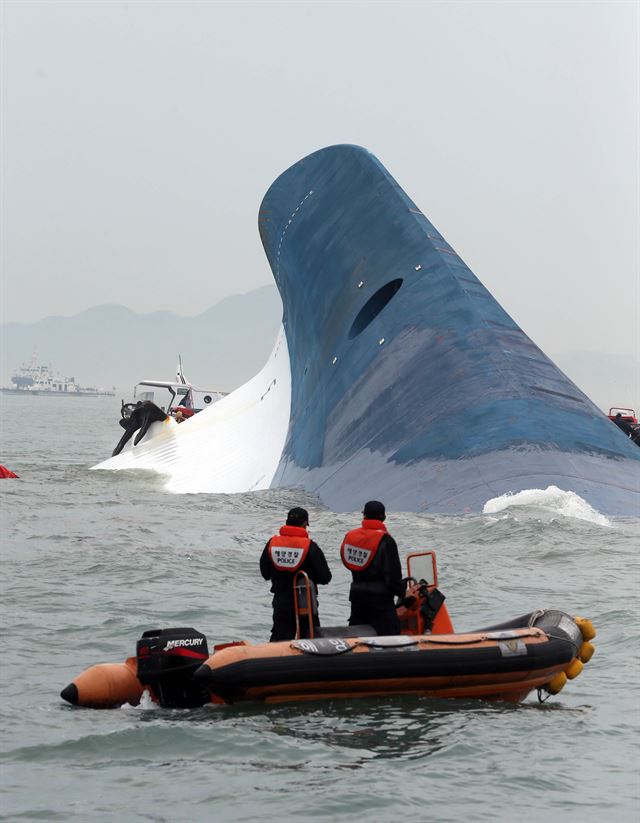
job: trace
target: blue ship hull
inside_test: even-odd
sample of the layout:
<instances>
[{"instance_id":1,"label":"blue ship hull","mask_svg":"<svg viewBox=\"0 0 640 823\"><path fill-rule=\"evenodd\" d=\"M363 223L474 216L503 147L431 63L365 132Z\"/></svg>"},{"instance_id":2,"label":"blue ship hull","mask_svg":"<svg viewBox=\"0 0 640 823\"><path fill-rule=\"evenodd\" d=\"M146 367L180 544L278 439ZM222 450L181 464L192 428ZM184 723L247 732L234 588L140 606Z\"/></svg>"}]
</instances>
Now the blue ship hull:
<instances>
[{"instance_id":1,"label":"blue ship hull","mask_svg":"<svg viewBox=\"0 0 640 823\"><path fill-rule=\"evenodd\" d=\"M291 414L285 449L271 486L300 487L319 496L334 511L357 511L366 499L379 499L395 511L454 512L480 511L487 500L508 492L553 485L580 495L601 512L616 515L640 514L640 452L520 329L373 155L358 146L341 145L320 150L295 164L272 184L261 205L259 220L261 238L282 298L291 369Z\"/></svg>"}]
</instances>

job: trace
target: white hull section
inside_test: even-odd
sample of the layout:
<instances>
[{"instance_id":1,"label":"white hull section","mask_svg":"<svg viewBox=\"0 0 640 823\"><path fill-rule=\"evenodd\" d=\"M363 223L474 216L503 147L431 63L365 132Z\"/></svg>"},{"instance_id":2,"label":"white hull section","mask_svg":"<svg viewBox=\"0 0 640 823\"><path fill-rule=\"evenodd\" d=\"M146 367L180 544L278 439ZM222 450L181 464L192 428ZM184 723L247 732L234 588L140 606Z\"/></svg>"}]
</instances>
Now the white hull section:
<instances>
[{"instance_id":1,"label":"white hull section","mask_svg":"<svg viewBox=\"0 0 640 823\"><path fill-rule=\"evenodd\" d=\"M291 379L289 357L285 333L282 327L266 366L252 379L219 401L180 424L171 419L161 423L154 423L140 443L134 447L131 439L122 453L93 467L100 470L120 470L143 469L156 471L168 476L167 491L179 493L236 493L269 488L279 463L289 427L291 396Z\"/></svg>"}]
</instances>

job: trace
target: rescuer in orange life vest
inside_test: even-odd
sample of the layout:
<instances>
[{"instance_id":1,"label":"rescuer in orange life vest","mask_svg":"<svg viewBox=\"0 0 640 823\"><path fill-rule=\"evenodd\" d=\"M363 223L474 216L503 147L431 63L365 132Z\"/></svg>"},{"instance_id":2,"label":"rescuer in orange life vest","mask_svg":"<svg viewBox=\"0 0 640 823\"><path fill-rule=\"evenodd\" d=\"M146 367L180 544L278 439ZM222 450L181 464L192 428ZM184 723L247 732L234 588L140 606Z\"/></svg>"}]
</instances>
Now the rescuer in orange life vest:
<instances>
[{"instance_id":1,"label":"rescuer in orange life vest","mask_svg":"<svg viewBox=\"0 0 640 823\"><path fill-rule=\"evenodd\" d=\"M380 636L400 634L401 629L394 603L394 595L403 596L405 592L400 561L396 542L387 531L384 522L386 514L384 505L377 501L370 501L364 505L362 526L347 533L341 547L342 563L353 573L350 591L351 612L348 625L370 624Z\"/></svg>"},{"instance_id":2,"label":"rescuer in orange life vest","mask_svg":"<svg viewBox=\"0 0 640 823\"><path fill-rule=\"evenodd\" d=\"M296 572L303 571L310 577L313 590L313 596L317 596L317 584L328 584L332 576L324 555L319 546L309 538L307 530L309 523L308 513L305 509L297 507L289 511L285 525L267 542L260 559L260 570L264 579L272 581L271 591L273 595L273 626L270 641L274 642L292 639L296 637L296 624L293 589L293 583ZM301 636L308 636L308 623L304 619L301 623ZM314 625L320 625L317 613L314 617Z\"/></svg>"}]
</instances>

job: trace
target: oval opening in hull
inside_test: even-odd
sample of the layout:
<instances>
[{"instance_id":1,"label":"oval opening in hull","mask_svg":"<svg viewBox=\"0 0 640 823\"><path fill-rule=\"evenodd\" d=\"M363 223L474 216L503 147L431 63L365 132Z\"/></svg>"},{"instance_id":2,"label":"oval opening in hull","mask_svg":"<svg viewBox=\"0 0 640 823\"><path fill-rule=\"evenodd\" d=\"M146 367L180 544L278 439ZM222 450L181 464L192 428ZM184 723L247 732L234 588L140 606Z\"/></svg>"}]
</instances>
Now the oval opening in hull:
<instances>
[{"instance_id":1,"label":"oval opening in hull","mask_svg":"<svg viewBox=\"0 0 640 823\"><path fill-rule=\"evenodd\" d=\"M387 283L372 295L362 308L356 317L352 325L348 335L349 339L353 339L361 333L371 323L390 301L400 288L403 282L403 278L397 278Z\"/></svg>"}]
</instances>

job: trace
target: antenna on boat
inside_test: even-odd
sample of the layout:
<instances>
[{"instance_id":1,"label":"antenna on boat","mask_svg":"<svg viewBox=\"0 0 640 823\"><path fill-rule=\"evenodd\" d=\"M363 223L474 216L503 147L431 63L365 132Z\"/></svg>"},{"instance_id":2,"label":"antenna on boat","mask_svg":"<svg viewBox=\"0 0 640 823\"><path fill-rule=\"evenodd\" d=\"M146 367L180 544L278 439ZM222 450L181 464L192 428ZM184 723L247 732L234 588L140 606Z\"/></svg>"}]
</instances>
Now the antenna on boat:
<instances>
[{"instance_id":1,"label":"antenna on boat","mask_svg":"<svg viewBox=\"0 0 640 823\"><path fill-rule=\"evenodd\" d=\"M186 384L186 380L184 376L183 371L181 355L179 353L178 359L178 363L177 370L176 374L177 382L182 384Z\"/></svg>"}]
</instances>

